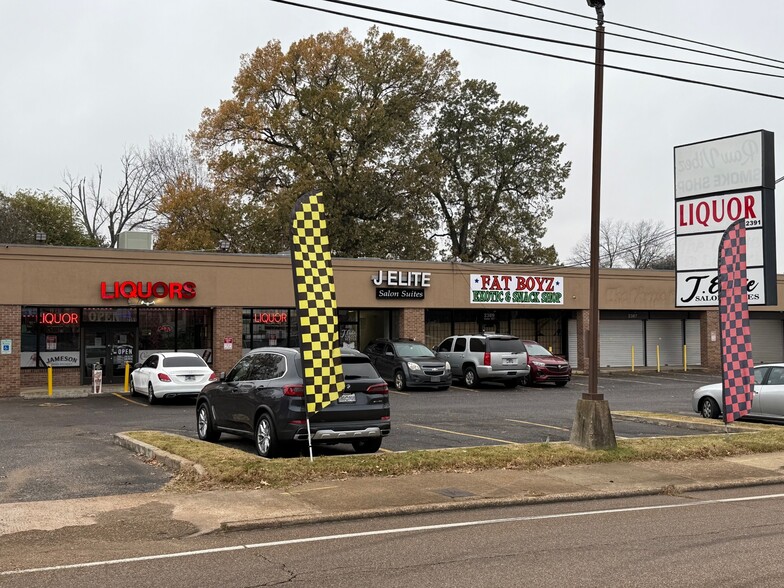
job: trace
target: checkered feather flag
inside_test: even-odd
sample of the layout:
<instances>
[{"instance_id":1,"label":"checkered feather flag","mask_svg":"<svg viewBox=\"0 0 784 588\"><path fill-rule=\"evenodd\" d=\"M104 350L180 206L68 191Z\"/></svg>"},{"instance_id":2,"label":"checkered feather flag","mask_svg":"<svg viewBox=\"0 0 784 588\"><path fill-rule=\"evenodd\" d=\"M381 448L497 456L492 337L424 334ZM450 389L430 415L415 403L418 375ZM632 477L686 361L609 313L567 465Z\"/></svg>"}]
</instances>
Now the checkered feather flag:
<instances>
[{"instance_id":1,"label":"checkered feather flag","mask_svg":"<svg viewBox=\"0 0 784 588\"><path fill-rule=\"evenodd\" d=\"M725 424L734 422L749 412L752 404L753 378L753 366L747 292L745 219L740 219L727 228L720 243L718 264L719 274L719 314L721 330L722 367L723 375L723 411Z\"/></svg>"},{"instance_id":2,"label":"checkered feather flag","mask_svg":"<svg viewBox=\"0 0 784 588\"><path fill-rule=\"evenodd\" d=\"M302 195L296 202L292 214L291 243L291 254L295 296L298 312L301 356L304 373L305 397L308 414L315 414L337 399L345 387L340 353L336 300L330 248L324 211L323 194L319 192Z\"/></svg>"}]
</instances>

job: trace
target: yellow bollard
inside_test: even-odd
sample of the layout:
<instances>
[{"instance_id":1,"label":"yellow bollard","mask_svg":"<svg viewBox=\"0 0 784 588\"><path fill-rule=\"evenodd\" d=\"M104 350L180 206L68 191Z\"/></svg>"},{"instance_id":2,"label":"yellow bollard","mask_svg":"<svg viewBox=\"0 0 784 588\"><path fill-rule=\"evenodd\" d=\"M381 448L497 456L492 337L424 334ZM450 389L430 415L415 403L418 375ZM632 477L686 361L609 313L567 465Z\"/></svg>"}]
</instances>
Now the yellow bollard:
<instances>
[{"instance_id":1,"label":"yellow bollard","mask_svg":"<svg viewBox=\"0 0 784 588\"><path fill-rule=\"evenodd\" d=\"M126 362L125 365L124 387L123 391L127 393L129 390L129 380L130 366L130 362Z\"/></svg>"},{"instance_id":2,"label":"yellow bollard","mask_svg":"<svg viewBox=\"0 0 784 588\"><path fill-rule=\"evenodd\" d=\"M635 354L634 347L632 344L631 349L631 371L634 372L635 370Z\"/></svg>"},{"instance_id":3,"label":"yellow bollard","mask_svg":"<svg viewBox=\"0 0 784 588\"><path fill-rule=\"evenodd\" d=\"M683 358L684 372L688 371L687 370L687 347L684 343L683 350Z\"/></svg>"},{"instance_id":4,"label":"yellow bollard","mask_svg":"<svg viewBox=\"0 0 784 588\"><path fill-rule=\"evenodd\" d=\"M661 370L660 359L660 348L658 344L656 348L657 364L657 372L660 372Z\"/></svg>"},{"instance_id":5,"label":"yellow bollard","mask_svg":"<svg viewBox=\"0 0 784 588\"><path fill-rule=\"evenodd\" d=\"M48 391L48 396L52 397L53 393L53 368L50 364L47 369Z\"/></svg>"}]
</instances>

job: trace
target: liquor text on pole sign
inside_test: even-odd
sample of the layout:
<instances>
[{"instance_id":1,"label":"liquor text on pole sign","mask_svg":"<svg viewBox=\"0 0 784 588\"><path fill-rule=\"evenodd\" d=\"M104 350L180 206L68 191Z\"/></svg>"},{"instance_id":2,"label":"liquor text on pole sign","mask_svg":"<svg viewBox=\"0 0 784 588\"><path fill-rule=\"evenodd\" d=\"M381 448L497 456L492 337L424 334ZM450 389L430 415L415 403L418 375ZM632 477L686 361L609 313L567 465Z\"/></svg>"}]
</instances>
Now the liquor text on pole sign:
<instances>
[{"instance_id":1,"label":"liquor text on pole sign","mask_svg":"<svg viewBox=\"0 0 784 588\"><path fill-rule=\"evenodd\" d=\"M748 305L773 305L777 304L775 234L773 133L765 130L674 147L676 250L676 307L717 306L719 297L718 250L723 233L734 222L745 218Z\"/></svg>"},{"instance_id":2,"label":"liquor text on pole sign","mask_svg":"<svg viewBox=\"0 0 784 588\"><path fill-rule=\"evenodd\" d=\"M529 276L494 274L471 274L470 283L470 302L478 304L508 304L512 305L555 304L563 304L563 278L548 276Z\"/></svg>"}]
</instances>

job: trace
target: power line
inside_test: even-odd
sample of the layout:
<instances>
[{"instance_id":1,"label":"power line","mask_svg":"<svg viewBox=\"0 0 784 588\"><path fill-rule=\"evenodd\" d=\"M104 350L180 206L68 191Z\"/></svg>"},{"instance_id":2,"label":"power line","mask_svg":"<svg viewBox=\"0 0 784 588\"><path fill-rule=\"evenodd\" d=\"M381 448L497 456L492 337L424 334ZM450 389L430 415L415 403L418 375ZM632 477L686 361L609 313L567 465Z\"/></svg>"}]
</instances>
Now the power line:
<instances>
[{"instance_id":1,"label":"power line","mask_svg":"<svg viewBox=\"0 0 784 588\"><path fill-rule=\"evenodd\" d=\"M605 23L628 29L673 39L711 48L765 60L784 64L784 61L772 58L727 48L720 46L671 35L612 21L604 20ZM593 21L594 17L541 5L523 0L508 0L508 1L541 9L555 12Z\"/></svg>"},{"instance_id":2,"label":"power line","mask_svg":"<svg viewBox=\"0 0 784 588\"><path fill-rule=\"evenodd\" d=\"M628 40L705 55L712 57L746 63L758 66L779 69L784 69L784 67L762 63L740 58L713 53L697 49L616 33L607 31L605 35ZM462 0L445 0L452 3L478 9L556 25L584 31L593 32L593 28L576 25L559 21L528 15L506 10L480 5ZM679 63L698 65L706 67L720 67L702 64L666 58L658 58ZM761 75L771 75L761 72L755 72L730 68L720 68L732 71ZM626 53L606 48L606 52ZM653 58L657 58L651 56L628 53L632 55ZM698 43L694 41L687 42Z\"/></svg>"},{"instance_id":3,"label":"power line","mask_svg":"<svg viewBox=\"0 0 784 588\"><path fill-rule=\"evenodd\" d=\"M337 11L322 7L302 4L289 0L269 0L272 2L368 22L441 37L492 47L577 63L595 66L595 62L560 55L525 49L448 33L439 32L403 24L386 21L371 17ZM784 100L784 96L707 82L619 66L604 64L604 68L631 73L719 89L780 100Z\"/></svg>"}]
</instances>

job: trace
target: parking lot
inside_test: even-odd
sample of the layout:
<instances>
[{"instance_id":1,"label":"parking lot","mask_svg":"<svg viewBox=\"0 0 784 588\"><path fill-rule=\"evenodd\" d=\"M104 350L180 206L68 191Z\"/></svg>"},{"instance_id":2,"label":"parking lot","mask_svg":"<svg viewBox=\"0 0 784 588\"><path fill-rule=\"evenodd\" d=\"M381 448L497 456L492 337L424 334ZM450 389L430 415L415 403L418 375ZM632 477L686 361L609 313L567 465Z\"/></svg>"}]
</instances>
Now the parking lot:
<instances>
[{"instance_id":1,"label":"parking lot","mask_svg":"<svg viewBox=\"0 0 784 588\"><path fill-rule=\"evenodd\" d=\"M106 394L85 398L63 399L32 399L12 398L0 400L0 502L52 499L149 491L162 486L170 476L162 469L147 464L112 443L112 433L133 430L160 430L196 438L194 402L182 400L149 407L141 397L131 398L126 394ZM510 389L490 384L474 390L454 384L448 391L412 390L404 392L391 391L392 433L384 441L381 451L399 451L517 443L555 442L568 440L577 400L587 389L587 377L577 375L566 388L544 386ZM717 376L696 372L637 373L625 372L599 377L599 386L613 411L644 411L691 415L691 390L703 384L717 381ZM617 438L696 434L694 430L634 422L616 418L613 425ZM253 453L251 442L225 434L220 442ZM327 453L352 453L348 444L322 450Z\"/></svg>"}]
</instances>

